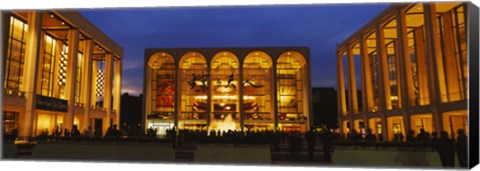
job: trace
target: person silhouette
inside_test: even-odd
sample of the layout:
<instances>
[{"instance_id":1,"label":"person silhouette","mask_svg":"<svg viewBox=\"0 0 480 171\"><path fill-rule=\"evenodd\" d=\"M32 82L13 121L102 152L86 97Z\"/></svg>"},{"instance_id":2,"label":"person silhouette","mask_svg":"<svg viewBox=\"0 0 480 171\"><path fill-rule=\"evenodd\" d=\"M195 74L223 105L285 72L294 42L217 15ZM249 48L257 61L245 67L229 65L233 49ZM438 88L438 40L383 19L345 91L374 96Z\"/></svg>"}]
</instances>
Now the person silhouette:
<instances>
[{"instance_id":1,"label":"person silhouette","mask_svg":"<svg viewBox=\"0 0 480 171\"><path fill-rule=\"evenodd\" d=\"M331 150L332 142L333 138L331 133L330 130L329 130L325 128L322 133L321 136L322 143L323 145L323 150L326 163L327 162L331 162Z\"/></svg>"},{"instance_id":2,"label":"person silhouette","mask_svg":"<svg viewBox=\"0 0 480 171\"><path fill-rule=\"evenodd\" d=\"M308 146L309 160L313 160L314 153L315 147L315 134L313 126L312 128L311 126L310 130L305 133L305 138L307 142Z\"/></svg>"},{"instance_id":3,"label":"person silhouette","mask_svg":"<svg viewBox=\"0 0 480 171\"><path fill-rule=\"evenodd\" d=\"M457 155L459 162L460 167L468 167L468 155L467 142L468 140L464 130L462 129L458 129L457 132L457 141L455 145L456 151L457 151Z\"/></svg>"},{"instance_id":4,"label":"person silhouette","mask_svg":"<svg viewBox=\"0 0 480 171\"><path fill-rule=\"evenodd\" d=\"M440 156L441 162L443 167L454 167L454 154L455 150L454 145L454 140L453 140L448 137L448 133L446 131L442 131L440 135L440 139L438 140L436 145L436 149Z\"/></svg>"}]
</instances>

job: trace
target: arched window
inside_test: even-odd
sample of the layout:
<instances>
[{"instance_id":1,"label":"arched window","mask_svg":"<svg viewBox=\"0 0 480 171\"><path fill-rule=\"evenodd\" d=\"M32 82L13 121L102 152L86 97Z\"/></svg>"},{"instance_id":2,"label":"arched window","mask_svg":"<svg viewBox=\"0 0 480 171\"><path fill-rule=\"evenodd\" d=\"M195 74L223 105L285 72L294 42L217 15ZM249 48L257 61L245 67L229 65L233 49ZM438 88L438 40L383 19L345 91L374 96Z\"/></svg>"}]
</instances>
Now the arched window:
<instances>
[{"instance_id":1,"label":"arched window","mask_svg":"<svg viewBox=\"0 0 480 171\"><path fill-rule=\"evenodd\" d=\"M173 58L170 54L163 52L159 52L152 55L148 62L148 74L150 79L148 81L149 87L148 89L150 97L150 108L149 118L163 119L168 120L173 120L173 115L175 104L175 66L175 62Z\"/></svg>"},{"instance_id":2,"label":"arched window","mask_svg":"<svg viewBox=\"0 0 480 171\"><path fill-rule=\"evenodd\" d=\"M280 123L285 123L301 121L307 121L308 111L308 89L307 82L306 61L305 57L300 53L295 51L288 51L281 54L278 59L276 67L277 69L277 81L278 115ZM295 130L302 131L306 130L305 126L297 125L288 125L280 126L286 131L293 131Z\"/></svg>"},{"instance_id":3,"label":"arched window","mask_svg":"<svg viewBox=\"0 0 480 171\"><path fill-rule=\"evenodd\" d=\"M243 103L245 119L246 121L259 120L266 120L273 121L273 108L272 79L273 69L272 65L273 63L270 56L264 52L260 51L255 51L248 54L244 60L243 65ZM257 125L252 125L253 128Z\"/></svg>"},{"instance_id":4,"label":"arched window","mask_svg":"<svg viewBox=\"0 0 480 171\"><path fill-rule=\"evenodd\" d=\"M207 67L207 62L204 56L197 52L188 52L181 57L179 65L180 69L179 75L180 79L180 103L179 122L180 128L186 128L190 127L194 128L199 123L185 123L181 120L201 120L206 121L207 103L208 105L208 83L209 77Z\"/></svg>"},{"instance_id":5,"label":"arched window","mask_svg":"<svg viewBox=\"0 0 480 171\"><path fill-rule=\"evenodd\" d=\"M236 129L238 122L234 124L232 122L228 122L228 124L216 124L217 121L229 120L236 121L240 118L239 113L239 62L236 55L230 52L226 51L222 51L217 53L213 58L211 64L211 79L212 107L211 105L212 113L212 118L211 127L215 129L222 129L226 130L231 129ZM218 128L222 125L230 128Z\"/></svg>"}]
</instances>

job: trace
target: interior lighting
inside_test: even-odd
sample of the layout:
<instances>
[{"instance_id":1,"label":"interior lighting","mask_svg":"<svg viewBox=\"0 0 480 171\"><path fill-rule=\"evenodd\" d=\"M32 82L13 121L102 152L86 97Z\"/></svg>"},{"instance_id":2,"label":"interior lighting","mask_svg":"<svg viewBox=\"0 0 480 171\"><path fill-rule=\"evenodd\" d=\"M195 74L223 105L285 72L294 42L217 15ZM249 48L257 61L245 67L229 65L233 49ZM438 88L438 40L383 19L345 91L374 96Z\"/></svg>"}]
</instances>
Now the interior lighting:
<instances>
[{"instance_id":1,"label":"interior lighting","mask_svg":"<svg viewBox=\"0 0 480 171\"><path fill-rule=\"evenodd\" d=\"M97 72L97 78L96 95L97 97L101 97L103 95L104 83L104 74L103 70L100 70L100 68Z\"/></svg>"},{"instance_id":2,"label":"interior lighting","mask_svg":"<svg viewBox=\"0 0 480 171\"><path fill-rule=\"evenodd\" d=\"M61 55L60 58L60 64L59 62L60 67L59 72L59 80L58 84L61 85L65 85L66 81L65 80L66 76L67 64L67 59L68 61L65 50L63 50L60 55Z\"/></svg>"},{"instance_id":3,"label":"interior lighting","mask_svg":"<svg viewBox=\"0 0 480 171\"><path fill-rule=\"evenodd\" d=\"M49 16L52 18L54 18L54 15L52 14Z\"/></svg>"},{"instance_id":4,"label":"interior lighting","mask_svg":"<svg viewBox=\"0 0 480 171\"><path fill-rule=\"evenodd\" d=\"M65 25L65 23L63 22L60 23L63 25Z\"/></svg>"}]
</instances>

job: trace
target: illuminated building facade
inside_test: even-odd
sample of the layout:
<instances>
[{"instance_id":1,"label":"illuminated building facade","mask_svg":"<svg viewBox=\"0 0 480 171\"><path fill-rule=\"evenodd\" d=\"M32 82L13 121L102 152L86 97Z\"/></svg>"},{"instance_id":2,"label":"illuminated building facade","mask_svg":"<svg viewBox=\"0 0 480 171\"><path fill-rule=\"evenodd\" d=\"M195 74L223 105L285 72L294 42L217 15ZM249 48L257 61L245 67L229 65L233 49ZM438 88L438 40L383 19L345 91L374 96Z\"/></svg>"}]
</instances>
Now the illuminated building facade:
<instances>
[{"instance_id":1,"label":"illuminated building facade","mask_svg":"<svg viewBox=\"0 0 480 171\"><path fill-rule=\"evenodd\" d=\"M2 38L3 98L2 108L3 116L3 130L6 135L18 132L18 137L31 137L46 133L50 135L58 129L67 129L71 130L75 125L81 132L89 127L104 133L111 123L119 125L122 55L123 51L121 47L114 42L91 23L77 12L48 10L46 11L27 10L23 11L2 11Z\"/></svg>"},{"instance_id":2,"label":"illuminated building facade","mask_svg":"<svg viewBox=\"0 0 480 171\"><path fill-rule=\"evenodd\" d=\"M152 128L157 129L159 134L164 134L166 129L174 127L181 129L228 130L261 130L306 131L311 124L310 88L311 89L309 66L309 49L301 47L287 48L170 48L146 49L145 54L144 108L143 129Z\"/></svg>"},{"instance_id":3,"label":"illuminated building facade","mask_svg":"<svg viewBox=\"0 0 480 171\"><path fill-rule=\"evenodd\" d=\"M337 57L338 100L339 124L343 133L347 133L352 129L362 133L367 127L385 140L392 140L395 136L401 134L405 137L408 130L413 130L415 135L419 133L422 128L428 132L436 132L447 131L452 137L460 127L468 132L467 117L468 81L466 13L468 4L460 2L449 2L447 3L430 3L396 4L391 6L348 38L337 47ZM361 89L361 95L355 91L347 91ZM358 98L362 99L362 103L358 104Z\"/></svg>"}]
</instances>

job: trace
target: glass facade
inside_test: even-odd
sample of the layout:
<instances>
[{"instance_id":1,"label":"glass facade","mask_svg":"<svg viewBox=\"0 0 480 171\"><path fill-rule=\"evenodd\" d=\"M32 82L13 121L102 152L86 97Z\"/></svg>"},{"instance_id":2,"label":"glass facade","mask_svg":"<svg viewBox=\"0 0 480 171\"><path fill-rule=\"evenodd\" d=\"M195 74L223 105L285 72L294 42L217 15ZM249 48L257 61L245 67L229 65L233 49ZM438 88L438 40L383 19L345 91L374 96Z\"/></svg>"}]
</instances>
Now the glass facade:
<instances>
[{"instance_id":1,"label":"glass facade","mask_svg":"<svg viewBox=\"0 0 480 171\"><path fill-rule=\"evenodd\" d=\"M8 39L8 49L5 64L5 71L4 88L17 91L23 91L23 71L25 56L26 40L26 36L28 29L27 23L20 19L14 16L10 16L10 23Z\"/></svg>"},{"instance_id":2,"label":"glass facade","mask_svg":"<svg viewBox=\"0 0 480 171\"><path fill-rule=\"evenodd\" d=\"M418 3L398 5L393 5L382 13L382 17L379 17L352 36L339 46L338 57L345 57L344 49L357 46L357 41L361 41L361 49L367 52L360 55L367 61L363 63L364 81L366 86L363 94L368 111L364 113L368 122L376 122L367 124L373 131L377 128L377 123L383 124L384 132L383 136L389 140L398 139L398 134L404 134L410 130L417 131L422 129L439 132L443 130L448 131L452 136L458 128L466 128L463 120L458 118L466 117L467 84L468 74L466 62L466 48L465 3L459 2L440 2L436 3ZM345 79L345 82L354 81L353 77L359 77L351 73L339 74L338 79ZM340 103L342 109L348 107L353 99ZM350 119L347 112L347 116L341 117L339 124ZM347 92L350 96L354 96L352 92ZM343 68L349 65L341 64ZM380 112L380 117L374 113ZM429 110L436 107L438 110ZM341 128L348 131L350 128ZM344 113L339 110L339 115ZM374 121L371 117L376 117Z\"/></svg>"},{"instance_id":3,"label":"glass facade","mask_svg":"<svg viewBox=\"0 0 480 171\"><path fill-rule=\"evenodd\" d=\"M146 90L146 98L150 99L146 105L146 128L155 128L159 130L175 127L183 129L222 130L269 130L280 129L286 131L306 131L308 126L309 106L309 87L308 78L307 59L302 53L295 51L284 51L272 57L272 53L253 49L247 53L239 53L246 51L238 48L231 51L227 50L220 50L212 53L207 49L183 52L173 57L171 53L162 51L154 53L146 57L149 66L146 72L146 79L149 84ZM161 89L156 85L161 81L166 81L165 85L171 89ZM158 101L162 98L170 102L165 106ZM159 75L168 75L169 77L159 77ZM157 134L166 134L163 130ZM174 93L178 90L179 94Z\"/></svg>"},{"instance_id":4,"label":"glass facade","mask_svg":"<svg viewBox=\"0 0 480 171\"><path fill-rule=\"evenodd\" d=\"M43 134L50 134L55 127L71 130L75 124L81 131L93 125L89 122L94 118L101 119L109 117L113 119L112 124L118 125L119 112L114 111L118 109L107 110L81 104L93 103L95 96L95 79L91 78L94 72L86 71L97 67L91 67L90 63L97 54L106 54L120 62L123 51L119 45L112 41L92 24L78 14L73 17L69 11L67 16L64 11L45 10L39 11L33 10L14 11L2 11L2 17L6 19L4 23L7 29L3 33L1 42L6 48L3 58L5 65L3 87L5 94L2 106L4 110L3 130L10 133L14 130L18 130L18 137L33 137ZM114 89L115 95L104 99L102 103L118 108L120 101L120 81L116 81L113 85L106 86ZM110 125L109 119L104 119L103 130L95 130L103 134ZM91 48L95 44L103 44L106 48L100 49L96 47ZM115 78L121 78L121 71L118 71ZM84 110L72 110L76 107ZM71 27L74 25L81 25L81 27ZM111 71L108 76L113 78ZM75 63L75 66L69 66Z\"/></svg>"}]
</instances>

